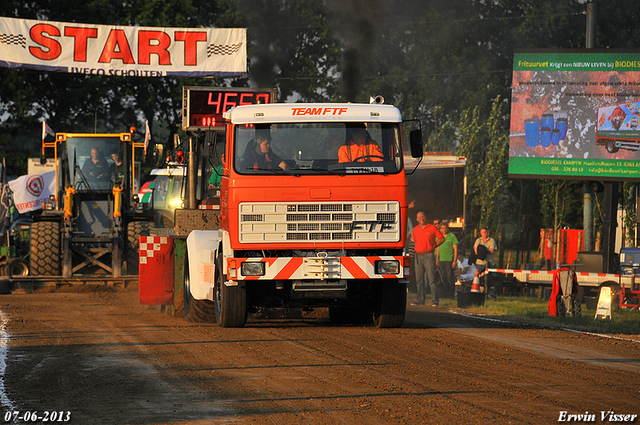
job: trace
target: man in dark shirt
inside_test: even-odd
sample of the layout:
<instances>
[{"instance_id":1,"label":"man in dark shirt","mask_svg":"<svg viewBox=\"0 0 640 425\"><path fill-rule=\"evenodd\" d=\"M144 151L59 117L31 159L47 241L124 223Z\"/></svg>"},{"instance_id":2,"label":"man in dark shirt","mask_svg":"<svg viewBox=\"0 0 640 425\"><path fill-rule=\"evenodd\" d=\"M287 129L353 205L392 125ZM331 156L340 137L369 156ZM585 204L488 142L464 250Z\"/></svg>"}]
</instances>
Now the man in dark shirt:
<instances>
[{"instance_id":1,"label":"man in dark shirt","mask_svg":"<svg viewBox=\"0 0 640 425\"><path fill-rule=\"evenodd\" d=\"M85 161L83 165L82 172L87 179L92 180L101 180L108 179L110 175L109 165L104 156L103 152L96 148L92 148L91 151L91 158Z\"/></svg>"}]
</instances>

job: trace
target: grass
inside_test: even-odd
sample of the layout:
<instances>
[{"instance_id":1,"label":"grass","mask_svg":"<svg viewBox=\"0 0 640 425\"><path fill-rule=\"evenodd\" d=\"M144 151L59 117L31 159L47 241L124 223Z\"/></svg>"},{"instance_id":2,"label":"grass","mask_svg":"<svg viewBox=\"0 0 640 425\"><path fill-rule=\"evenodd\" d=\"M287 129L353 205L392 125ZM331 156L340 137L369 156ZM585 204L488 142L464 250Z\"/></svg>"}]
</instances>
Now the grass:
<instances>
[{"instance_id":1,"label":"grass","mask_svg":"<svg viewBox=\"0 0 640 425\"><path fill-rule=\"evenodd\" d=\"M456 300L444 299L440 301L441 308L471 315L476 315L543 327L558 328L563 328L582 331L606 334L634 336L634 339L640 340L640 311L633 309L614 309L611 320L595 320L595 310L587 310L583 303L582 308L582 315L574 317L570 316L562 317L550 316L548 312L548 302L535 296L501 296L496 300L486 300L484 306L476 306L464 309L458 308Z\"/></svg>"}]
</instances>

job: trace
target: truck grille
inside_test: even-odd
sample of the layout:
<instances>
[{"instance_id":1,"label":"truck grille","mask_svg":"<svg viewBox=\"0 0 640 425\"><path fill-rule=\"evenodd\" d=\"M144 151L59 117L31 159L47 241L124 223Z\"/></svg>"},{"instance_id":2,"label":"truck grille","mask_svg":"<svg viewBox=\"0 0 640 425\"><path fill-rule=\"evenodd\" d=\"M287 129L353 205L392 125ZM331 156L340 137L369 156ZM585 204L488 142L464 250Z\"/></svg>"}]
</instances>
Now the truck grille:
<instances>
[{"instance_id":1,"label":"truck grille","mask_svg":"<svg viewBox=\"0 0 640 425\"><path fill-rule=\"evenodd\" d=\"M284 203L241 203L239 207L240 242L245 243L280 242L298 242L302 241L317 242L343 241L366 242L396 242L400 240L400 214L398 202L364 202L360 203L302 203L298 204Z\"/></svg>"}]
</instances>

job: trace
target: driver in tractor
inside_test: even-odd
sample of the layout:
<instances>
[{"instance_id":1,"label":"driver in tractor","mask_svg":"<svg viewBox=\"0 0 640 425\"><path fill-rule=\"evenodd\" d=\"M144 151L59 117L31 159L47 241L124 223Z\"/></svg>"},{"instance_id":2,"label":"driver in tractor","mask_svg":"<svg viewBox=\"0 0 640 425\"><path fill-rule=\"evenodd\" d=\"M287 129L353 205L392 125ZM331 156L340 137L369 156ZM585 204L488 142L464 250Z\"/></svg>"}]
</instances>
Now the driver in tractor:
<instances>
[{"instance_id":1,"label":"driver in tractor","mask_svg":"<svg viewBox=\"0 0 640 425\"><path fill-rule=\"evenodd\" d=\"M341 146L338 153L339 163L349 162L372 161L384 161L384 156L376 141L372 139L366 128L365 124L361 123L350 124L347 130L347 136L345 145Z\"/></svg>"},{"instance_id":2,"label":"driver in tractor","mask_svg":"<svg viewBox=\"0 0 640 425\"><path fill-rule=\"evenodd\" d=\"M104 153L100 150L96 148L91 148L91 158L87 159L83 165L82 172L87 179L92 180L101 180L108 179L110 175L110 168L108 163L105 158Z\"/></svg>"}]
</instances>

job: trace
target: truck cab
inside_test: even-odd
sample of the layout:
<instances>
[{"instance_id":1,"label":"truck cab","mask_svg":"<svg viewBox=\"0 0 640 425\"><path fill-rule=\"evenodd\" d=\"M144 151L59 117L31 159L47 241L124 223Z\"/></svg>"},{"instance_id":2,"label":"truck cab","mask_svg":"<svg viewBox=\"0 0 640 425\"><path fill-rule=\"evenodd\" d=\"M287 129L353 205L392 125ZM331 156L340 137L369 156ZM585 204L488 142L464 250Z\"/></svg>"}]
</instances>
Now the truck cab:
<instances>
[{"instance_id":1,"label":"truck cab","mask_svg":"<svg viewBox=\"0 0 640 425\"><path fill-rule=\"evenodd\" d=\"M404 170L400 111L391 105L369 104L269 104L240 106L227 111L225 162L220 187L220 230L192 232L187 239L187 266L185 272L185 316L195 318L196 312L215 311L220 326L244 326L248 312L261 307L328 307L333 321L341 322L365 322L371 319L378 327L398 327L403 322L406 305L406 285L410 272L410 258L403 255L407 234L407 183ZM415 152L422 152L419 132L414 138Z\"/></svg>"}]
</instances>

